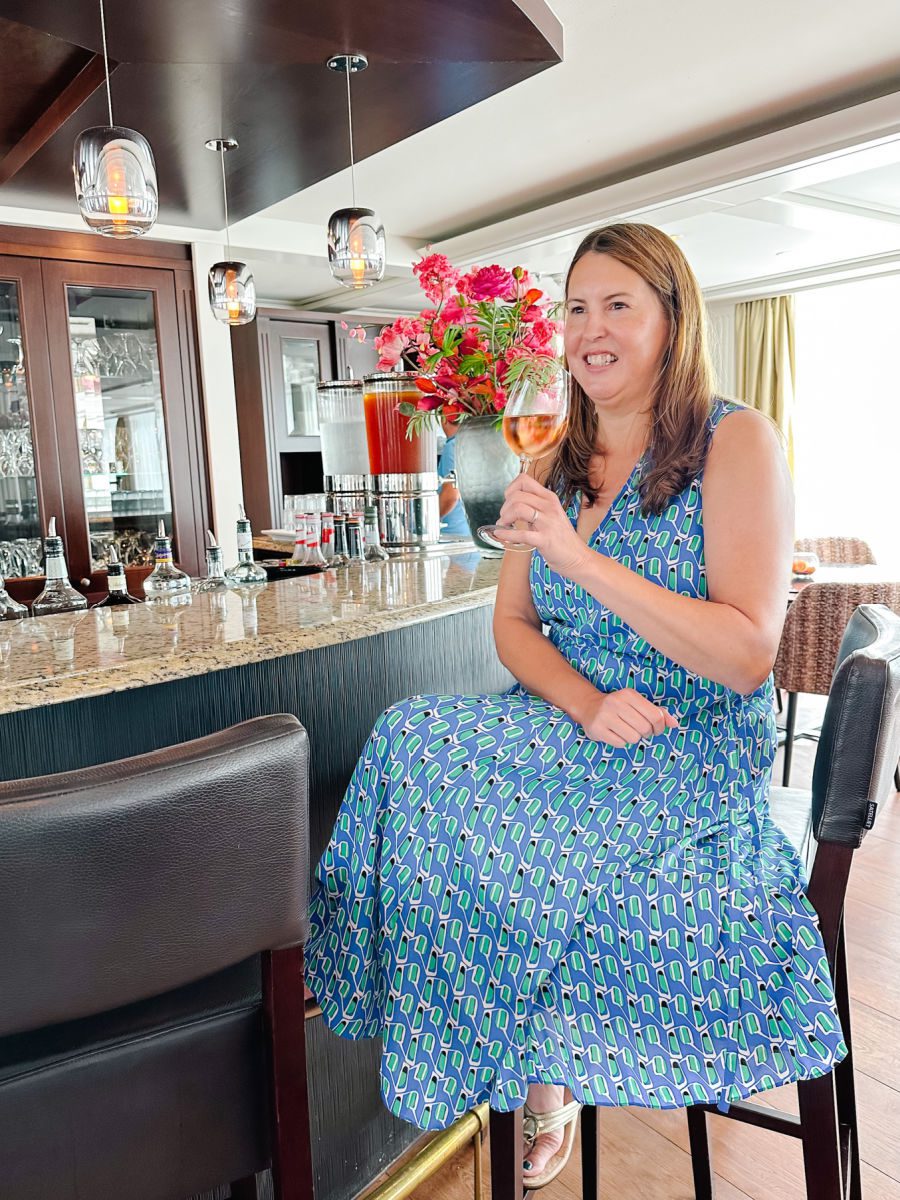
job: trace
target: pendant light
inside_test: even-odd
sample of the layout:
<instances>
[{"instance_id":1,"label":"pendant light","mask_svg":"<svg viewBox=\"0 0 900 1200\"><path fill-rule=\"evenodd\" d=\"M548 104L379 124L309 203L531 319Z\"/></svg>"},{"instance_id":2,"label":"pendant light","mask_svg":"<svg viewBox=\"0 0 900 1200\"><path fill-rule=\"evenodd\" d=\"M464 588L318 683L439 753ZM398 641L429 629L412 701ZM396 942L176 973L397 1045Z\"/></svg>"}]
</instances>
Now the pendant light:
<instances>
[{"instance_id":1,"label":"pendant light","mask_svg":"<svg viewBox=\"0 0 900 1200\"><path fill-rule=\"evenodd\" d=\"M212 266L208 274L208 292L211 311L218 320L230 326L244 325L253 321L256 314L256 297L253 276L245 262L231 260L231 254L225 164L225 153L238 148L238 142L232 138L206 140L205 147L220 154L222 179L227 259Z\"/></svg>"},{"instance_id":2,"label":"pendant light","mask_svg":"<svg viewBox=\"0 0 900 1200\"><path fill-rule=\"evenodd\" d=\"M328 253L331 272L336 281L348 288L360 289L370 286L383 278L385 267L385 238L383 226L373 210L356 206L355 170L350 82L351 75L367 68L368 60L364 54L339 54L331 57L327 62L329 69L346 74L348 122L352 196L353 206L335 211L328 221Z\"/></svg>"},{"instance_id":3,"label":"pendant light","mask_svg":"<svg viewBox=\"0 0 900 1200\"><path fill-rule=\"evenodd\" d=\"M109 121L109 125L89 128L79 134L74 145L73 162L76 196L81 214L89 228L103 235L121 239L144 235L154 226L158 212L158 195L155 165L151 148L146 138L135 130L115 125L113 119L103 0L99 2Z\"/></svg>"}]
</instances>

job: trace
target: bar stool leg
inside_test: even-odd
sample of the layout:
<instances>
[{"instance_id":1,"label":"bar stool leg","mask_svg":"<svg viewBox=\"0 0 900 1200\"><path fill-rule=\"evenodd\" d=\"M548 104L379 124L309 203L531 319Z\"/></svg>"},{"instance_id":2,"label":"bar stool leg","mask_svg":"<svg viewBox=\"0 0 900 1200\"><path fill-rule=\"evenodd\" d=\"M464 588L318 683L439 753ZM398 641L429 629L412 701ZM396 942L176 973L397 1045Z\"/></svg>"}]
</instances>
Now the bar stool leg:
<instances>
[{"instance_id":1,"label":"bar stool leg","mask_svg":"<svg viewBox=\"0 0 900 1200\"><path fill-rule=\"evenodd\" d=\"M788 695L787 711L785 729L784 760L782 786L789 786L791 770L792 757L798 698L798 694L791 691Z\"/></svg>"},{"instance_id":2,"label":"bar stool leg","mask_svg":"<svg viewBox=\"0 0 900 1200\"><path fill-rule=\"evenodd\" d=\"M862 1195L860 1169L860 1161L852 1047L852 1041L844 927L842 923L838 938L835 960L835 993L844 1039L848 1048L848 1054L834 1069L839 1124L849 1129L849 1159L848 1163L849 1185L847 1200L861 1200Z\"/></svg>"},{"instance_id":3,"label":"bar stool leg","mask_svg":"<svg viewBox=\"0 0 900 1200\"><path fill-rule=\"evenodd\" d=\"M833 1072L824 1076L798 1082L798 1093L807 1194L809 1200L844 1200L839 1132Z\"/></svg>"},{"instance_id":4,"label":"bar stool leg","mask_svg":"<svg viewBox=\"0 0 900 1200\"><path fill-rule=\"evenodd\" d=\"M696 1105L687 1107L687 1116L695 1195L696 1200L714 1200L715 1192L715 1184L709 1144L706 1109Z\"/></svg>"},{"instance_id":5,"label":"bar stool leg","mask_svg":"<svg viewBox=\"0 0 900 1200\"><path fill-rule=\"evenodd\" d=\"M492 1200L523 1200L524 1188L522 1165L524 1142L522 1108L508 1112L501 1112L491 1109L489 1123L491 1181Z\"/></svg>"},{"instance_id":6,"label":"bar stool leg","mask_svg":"<svg viewBox=\"0 0 900 1200\"><path fill-rule=\"evenodd\" d=\"M581 1133L582 1177L582 1200L599 1200L600 1159L600 1133L597 1106L586 1105L582 1108L580 1117Z\"/></svg>"}]
</instances>

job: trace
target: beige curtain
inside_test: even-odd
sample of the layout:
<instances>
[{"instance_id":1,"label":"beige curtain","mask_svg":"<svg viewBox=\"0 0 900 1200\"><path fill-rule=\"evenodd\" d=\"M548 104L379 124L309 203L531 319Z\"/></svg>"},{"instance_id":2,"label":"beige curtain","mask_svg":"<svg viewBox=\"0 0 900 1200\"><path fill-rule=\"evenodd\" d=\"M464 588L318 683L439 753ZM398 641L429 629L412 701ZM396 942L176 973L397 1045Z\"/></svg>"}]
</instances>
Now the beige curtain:
<instances>
[{"instance_id":1,"label":"beige curtain","mask_svg":"<svg viewBox=\"0 0 900 1200\"><path fill-rule=\"evenodd\" d=\"M795 373L793 296L788 295L754 300L737 304L735 311L735 325L737 380L737 396L748 404L767 415L777 424L783 435L788 462L793 472L793 440L792 421Z\"/></svg>"}]
</instances>

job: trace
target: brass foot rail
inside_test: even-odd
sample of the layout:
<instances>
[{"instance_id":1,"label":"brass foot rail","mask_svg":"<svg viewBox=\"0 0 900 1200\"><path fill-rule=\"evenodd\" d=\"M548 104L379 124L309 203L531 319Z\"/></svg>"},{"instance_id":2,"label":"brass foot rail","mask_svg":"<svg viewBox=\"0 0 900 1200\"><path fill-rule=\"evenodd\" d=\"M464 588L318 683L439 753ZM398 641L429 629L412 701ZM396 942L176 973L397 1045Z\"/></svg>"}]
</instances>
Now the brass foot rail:
<instances>
[{"instance_id":1,"label":"brass foot rail","mask_svg":"<svg viewBox=\"0 0 900 1200\"><path fill-rule=\"evenodd\" d=\"M363 1195L359 1200L405 1200L424 1182L460 1151L470 1140L474 1144L474 1200L483 1200L482 1172L482 1141L489 1121L489 1104L483 1103L460 1118L448 1128L438 1133L406 1163L373 1190Z\"/></svg>"}]
</instances>

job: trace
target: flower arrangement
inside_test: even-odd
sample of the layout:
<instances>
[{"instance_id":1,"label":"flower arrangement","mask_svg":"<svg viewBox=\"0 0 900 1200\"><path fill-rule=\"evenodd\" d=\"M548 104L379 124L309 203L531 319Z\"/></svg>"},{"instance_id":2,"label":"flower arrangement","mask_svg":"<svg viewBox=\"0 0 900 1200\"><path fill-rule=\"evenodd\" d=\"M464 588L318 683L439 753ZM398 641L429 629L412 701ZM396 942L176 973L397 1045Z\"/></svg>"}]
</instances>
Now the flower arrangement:
<instances>
[{"instance_id":1,"label":"flower arrangement","mask_svg":"<svg viewBox=\"0 0 900 1200\"><path fill-rule=\"evenodd\" d=\"M556 338L560 328L556 306L530 281L527 271L519 266L509 270L497 265L475 268L464 274L455 269L444 255L432 252L412 267L430 304L417 317L399 317L373 340L379 356L378 370L389 370L404 358L421 374L416 383L423 394L416 404L403 402L399 410L409 418L408 434L412 435L440 416L455 421L466 416L503 414L509 389L536 360L556 358Z\"/></svg>"}]
</instances>

